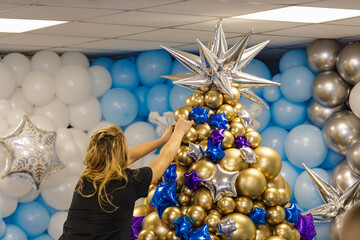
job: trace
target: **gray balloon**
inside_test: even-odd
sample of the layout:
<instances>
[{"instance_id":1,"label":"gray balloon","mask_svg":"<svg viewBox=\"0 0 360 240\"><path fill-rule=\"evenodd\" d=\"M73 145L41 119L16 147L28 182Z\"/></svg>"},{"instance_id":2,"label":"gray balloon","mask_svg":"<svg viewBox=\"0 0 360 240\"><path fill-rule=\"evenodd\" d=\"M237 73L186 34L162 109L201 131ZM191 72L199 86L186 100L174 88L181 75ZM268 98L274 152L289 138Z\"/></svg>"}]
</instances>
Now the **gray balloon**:
<instances>
[{"instance_id":1,"label":"gray balloon","mask_svg":"<svg viewBox=\"0 0 360 240\"><path fill-rule=\"evenodd\" d=\"M348 150L346 157L346 160L350 170L355 174L360 177L360 139L359 139L353 143Z\"/></svg>"},{"instance_id":2,"label":"gray balloon","mask_svg":"<svg viewBox=\"0 0 360 240\"><path fill-rule=\"evenodd\" d=\"M307 108L307 115L311 122L315 125L320 128L323 126L325 121L334 113L338 111L344 110L346 109L345 105L341 105L334 108L331 108L325 107L317 102L313 99L312 98Z\"/></svg>"},{"instance_id":3,"label":"gray balloon","mask_svg":"<svg viewBox=\"0 0 360 240\"><path fill-rule=\"evenodd\" d=\"M358 43L351 43L344 47L340 52L336 63L337 69L341 77L345 80L351 84L355 85L356 83L360 82L360 43L356 42Z\"/></svg>"},{"instance_id":4,"label":"gray balloon","mask_svg":"<svg viewBox=\"0 0 360 240\"><path fill-rule=\"evenodd\" d=\"M325 71L330 70L336 70L336 59L338 54L342 47L338 41L331 39L316 39L307 47L306 54L308 65L312 71L317 72Z\"/></svg>"},{"instance_id":5,"label":"gray balloon","mask_svg":"<svg viewBox=\"0 0 360 240\"><path fill-rule=\"evenodd\" d=\"M350 90L350 85L342 79L338 73L333 71L326 71L318 74L315 78L312 84L312 95L314 99L322 105L326 107L335 107L340 105L344 103L348 98Z\"/></svg>"},{"instance_id":6,"label":"gray balloon","mask_svg":"<svg viewBox=\"0 0 360 240\"><path fill-rule=\"evenodd\" d=\"M340 228L340 236L341 240L349 240L360 239L360 228L359 230L360 222L360 201L359 201L353 205L350 209L345 212L342 221Z\"/></svg>"},{"instance_id":7,"label":"gray balloon","mask_svg":"<svg viewBox=\"0 0 360 240\"><path fill-rule=\"evenodd\" d=\"M335 187L342 193L343 193L359 180L360 180L360 178L354 174L352 172L347 164L346 160L343 160L337 164L334 168L331 173L330 183Z\"/></svg>"},{"instance_id":8,"label":"gray balloon","mask_svg":"<svg viewBox=\"0 0 360 240\"><path fill-rule=\"evenodd\" d=\"M340 232L342 225L342 221L344 217L344 213L341 213L332 221L330 225L329 234L330 240L340 240Z\"/></svg>"},{"instance_id":9,"label":"gray balloon","mask_svg":"<svg viewBox=\"0 0 360 240\"><path fill-rule=\"evenodd\" d=\"M353 142L355 142L360 136L360 119L355 116L351 111L347 110L342 110L344 111L339 111L330 116L330 117L324 124L322 131L323 136L326 144L330 149L343 155L346 155L347 151Z\"/></svg>"}]
</instances>

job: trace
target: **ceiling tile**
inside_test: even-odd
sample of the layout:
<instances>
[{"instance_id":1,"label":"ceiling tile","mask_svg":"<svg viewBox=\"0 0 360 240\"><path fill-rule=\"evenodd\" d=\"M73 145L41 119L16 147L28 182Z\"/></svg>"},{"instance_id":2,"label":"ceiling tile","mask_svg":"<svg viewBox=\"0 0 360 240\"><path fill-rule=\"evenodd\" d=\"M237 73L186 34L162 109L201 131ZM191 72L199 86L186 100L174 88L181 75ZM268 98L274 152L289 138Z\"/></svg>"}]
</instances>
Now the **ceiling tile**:
<instances>
[{"instance_id":1,"label":"ceiling tile","mask_svg":"<svg viewBox=\"0 0 360 240\"><path fill-rule=\"evenodd\" d=\"M296 4L296 5L300 4L309 3L313 3L327 1L325 0L256 0L256 2L270 4L281 4L292 5ZM249 2L251 2L250 0Z\"/></svg>"},{"instance_id":2,"label":"ceiling tile","mask_svg":"<svg viewBox=\"0 0 360 240\"><path fill-rule=\"evenodd\" d=\"M331 24L338 25L344 25L359 26L360 24L360 17L356 17L354 18L350 18L336 21L326 22L326 24L333 25Z\"/></svg>"},{"instance_id":3,"label":"ceiling tile","mask_svg":"<svg viewBox=\"0 0 360 240\"><path fill-rule=\"evenodd\" d=\"M257 58L261 58L274 59L278 59L279 56L281 56L288 51L289 51L288 49L276 48L272 49L265 49L261 51L260 52L256 57Z\"/></svg>"},{"instance_id":4,"label":"ceiling tile","mask_svg":"<svg viewBox=\"0 0 360 240\"><path fill-rule=\"evenodd\" d=\"M84 53L86 56L90 57L105 56L109 56L120 55L128 52L122 51L106 50L102 50L100 51L95 49L77 48L72 48L69 47L65 48L49 48L45 50L54 51L61 55L62 54L66 52L71 52L76 51Z\"/></svg>"},{"instance_id":5,"label":"ceiling tile","mask_svg":"<svg viewBox=\"0 0 360 240\"><path fill-rule=\"evenodd\" d=\"M333 8L352 9L359 9L360 11L360 1L354 0L325 0L327 1L323 1L308 3L304 1L304 3L300 5L307 6L318 7Z\"/></svg>"},{"instance_id":6,"label":"ceiling tile","mask_svg":"<svg viewBox=\"0 0 360 240\"><path fill-rule=\"evenodd\" d=\"M1 0L2 3L9 3L18 4L27 5L43 2L45 2L45 0Z\"/></svg>"},{"instance_id":7,"label":"ceiling tile","mask_svg":"<svg viewBox=\"0 0 360 240\"><path fill-rule=\"evenodd\" d=\"M20 7L22 5L17 4L1 3L0 4L0 11L3 11L16 8Z\"/></svg>"},{"instance_id":8,"label":"ceiling tile","mask_svg":"<svg viewBox=\"0 0 360 240\"><path fill-rule=\"evenodd\" d=\"M7 53L16 51L17 52L25 52L30 51L41 50L42 48L38 46L29 46L21 44L20 45L14 44L0 44L0 51L3 53Z\"/></svg>"}]
</instances>

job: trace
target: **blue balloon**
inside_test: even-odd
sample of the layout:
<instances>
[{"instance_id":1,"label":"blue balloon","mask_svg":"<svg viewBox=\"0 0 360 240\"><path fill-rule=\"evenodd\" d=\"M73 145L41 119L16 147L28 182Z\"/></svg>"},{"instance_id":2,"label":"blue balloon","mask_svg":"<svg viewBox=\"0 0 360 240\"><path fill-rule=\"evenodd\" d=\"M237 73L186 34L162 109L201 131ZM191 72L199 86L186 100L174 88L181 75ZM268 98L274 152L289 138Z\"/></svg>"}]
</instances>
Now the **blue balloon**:
<instances>
[{"instance_id":1,"label":"blue balloon","mask_svg":"<svg viewBox=\"0 0 360 240\"><path fill-rule=\"evenodd\" d=\"M166 84L159 84L151 88L147 96L147 104L149 111L157 112L160 114L171 110L169 102L169 97L171 89L171 86L170 86Z\"/></svg>"},{"instance_id":2,"label":"blue balloon","mask_svg":"<svg viewBox=\"0 0 360 240\"><path fill-rule=\"evenodd\" d=\"M306 105L303 103L296 103L288 100L284 98L281 98L275 102L271 107L271 117L274 124L281 127L289 130L298 125L303 123L306 117Z\"/></svg>"},{"instance_id":3,"label":"blue balloon","mask_svg":"<svg viewBox=\"0 0 360 240\"><path fill-rule=\"evenodd\" d=\"M180 62L176 59L175 59L173 63L172 68L170 74L173 75L178 74L191 73L191 71L187 68ZM169 79L168 82L170 85L174 85L172 80Z\"/></svg>"},{"instance_id":4,"label":"blue balloon","mask_svg":"<svg viewBox=\"0 0 360 240\"><path fill-rule=\"evenodd\" d=\"M98 58L91 62L90 66L92 66L99 65L104 67L110 72L112 67L114 63L115 62L111 59L107 57L101 57L99 58Z\"/></svg>"},{"instance_id":5,"label":"blue balloon","mask_svg":"<svg viewBox=\"0 0 360 240\"><path fill-rule=\"evenodd\" d=\"M327 223L315 222L315 226L317 235L316 235L315 239L318 240L329 240L330 228L331 223Z\"/></svg>"},{"instance_id":6,"label":"blue balloon","mask_svg":"<svg viewBox=\"0 0 360 240\"><path fill-rule=\"evenodd\" d=\"M288 99L295 102L303 102L309 100L312 96L311 90L313 81L315 76L307 67L301 66L294 66L289 68L282 74L281 79L281 84L280 89L284 96Z\"/></svg>"},{"instance_id":7,"label":"blue balloon","mask_svg":"<svg viewBox=\"0 0 360 240\"><path fill-rule=\"evenodd\" d=\"M268 86L270 87L265 87L263 90L263 95L264 99L268 101L269 102L274 102L278 100L279 98L283 96L280 89L280 86ZM273 76L272 81L278 82L281 83L281 75L283 74L277 74Z\"/></svg>"},{"instance_id":8,"label":"blue balloon","mask_svg":"<svg viewBox=\"0 0 360 240\"><path fill-rule=\"evenodd\" d=\"M264 63L259 60L255 59L254 59L241 71L259 77L270 80L271 78L271 73L269 69ZM254 88L252 89L258 96L262 97L263 89L262 87L258 88Z\"/></svg>"},{"instance_id":9,"label":"blue balloon","mask_svg":"<svg viewBox=\"0 0 360 240\"><path fill-rule=\"evenodd\" d=\"M290 162L286 161L282 161L282 168L280 174L289 185L292 191L292 193L293 195L295 183L299 174L295 166L293 166Z\"/></svg>"},{"instance_id":10,"label":"blue balloon","mask_svg":"<svg viewBox=\"0 0 360 240\"><path fill-rule=\"evenodd\" d=\"M306 171L304 171L304 172L300 174L295 183L294 192L295 197L299 205L303 207L305 209L311 209L320 205L324 204L324 201L322 199L313 182ZM329 182L330 178L330 176L328 172L320 168L315 168L311 170L321 177L324 181Z\"/></svg>"},{"instance_id":11,"label":"blue balloon","mask_svg":"<svg viewBox=\"0 0 360 240\"><path fill-rule=\"evenodd\" d=\"M6 227L7 230L5 235L1 238L0 239L1 240L28 240L28 239L25 233L22 229L17 226L12 224L8 224Z\"/></svg>"},{"instance_id":12,"label":"blue balloon","mask_svg":"<svg viewBox=\"0 0 360 240\"><path fill-rule=\"evenodd\" d=\"M273 148L280 156L282 160L285 158L284 146L286 137L288 133L288 131L280 127L274 126L273 127L269 127L262 131L261 136L262 140L260 145L264 146Z\"/></svg>"},{"instance_id":13,"label":"blue balloon","mask_svg":"<svg viewBox=\"0 0 360 240\"><path fill-rule=\"evenodd\" d=\"M4 236L6 232L6 224L5 223L1 218L0 223L0 238Z\"/></svg>"},{"instance_id":14,"label":"blue balloon","mask_svg":"<svg viewBox=\"0 0 360 240\"><path fill-rule=\"evenodd\" d=\"M186 88L185 87L175 86L171 89L169 100L172 111L176 111L179 108L184 106L185 105L185 101L188 96L194 93L194 91Z\"/></svg>"},{"instance_id":15,"label":"blue balloon","mask_svg":"<svg viewBox=\"0 0 360 240\"><path fill-rule=\"evenodd\" d=\"M42 234L33 238L30 239L32 240L54 240L52 237L47 234Z\"/></svg>"},{"instance_id":16,"label":"blue balloon","mask_svg":"<svg viewBox=\"0 0 360 240\"><path fill-rule=\"evenodd\" d=\"M306 165L310 168L316 167L322 164L326 157L328 150L326 145L322 136L322 131L315 126L307 124L303 124L292 129L287 136L285 142L285 152L288 160L294 165L299 168L303 168L302 164L304 163Z\"/></svg>"},{"instance_id":17,"label":"blue balloon","mask_svg":"<svg viewBox=\"0 0 360 240\"><path fill-rule=\"evenodd\" d=\"M48 227L50 219L50 214L43 205L35 201L30 202L19 204L14 214L14 223L23 229L27 236L32 237L36 236L46 231Z\"/></svg>"},{"instance_id":18,"label":"blue balloon","mask_svg":"<svg viewBox=\"0 0 360 240\"><path fill-rule=\"evenodd\" d=\"M134 120L137 115L138 111L138 103L135 96L129 91L125 89L121 88L117 88L115 89L111 89L104 94L100 102L103 115L104 119L109 122L115 124L119 126L123 126L129 124Z\"/></svg>"},{"instance_id":19,"label":"blue balloon","mask_svg":"<svg viewBox=\"0 0 360 240\"><path fill-rule=\"evenodd\" d=\"M281 57L279 64L279 68L280 72L284 72L285 71L289 68L295 66L307 66L306 52L303 50L298 49L294 49L287 52Z\"/></svg>"},{"instance_id":20,"label":"blue balloon","mask_svg":"<svg viewBox=\"0 0 360 240\"><path fill-rule=\"evenodd\" d=\"M47 210L50 214L50 216L51 216L57 212L60 211L58 210L54 208L53 208L47 204L45 200L43 199L41 193L35 201L41 203Z\"/></svg>"},{"instance_id":21,"label":"blue balloon","mask_svg":"<svg viewBox=\"0 0 360 240\"><path fill-rule=\"evenodd\" d=\"M337 153L330 149L328 149L328 153L324 161L320 166L321 168L330 169L334 168L339 162L345 158L346 157L342 155L338 153Z\"/></svg>"},{"instance_id":22,"label":"blue balloon","mask_svg":"<svg viewBox=\"0 0 360 240\"><path fill-rule=\"evenodd\" d=\"M166 78L162 78L161 76L170 74L172 63L171 55L164 50L153 50L149 51L143 52L138 56L136 64L140 78L141 83L146 86L153 86L164 82Z\"/></svg>"},{"instance_id":23,"label":"blue balloon","mask_svg":"<svg viewBox=\"0 0 360 240\"><path fill-rule=\"evenodd\" d=\"M138 115L141 116L147 117L149 114L149 110L146 102L148 93L150 90L151 89L145 86L138 86L134 91L134 95L136 96L138 103Z\"/></svg>"},{"instance_id":24,"label":"blue balloon","mask_svg":"<svg viewBox=\"0 0 360 240\"><path fill-rule=\"evenodd\" d=\"M115 62L111 69L112 83L112 88L125 88L129 90L131 90L135 89L138 85L140 80L137 72L135 64L129 60L125 59L122 59Z\"/></svg>"},{"instance_id":25,"label":"blue balloon","mask_svg":"<svg viewBox=\"0 0 360 240\"><path fill-rule=\"evenodd\" d=\"M260 132L267 127L267 126L270 121L270 110L246 98L242 97L239 101L249 112L251 112L254 118L254 122L253 123L254 127L257 127L257 131ZM265 103L266 103L266 101L262 99Z\"/></svg>"}]
</instances>

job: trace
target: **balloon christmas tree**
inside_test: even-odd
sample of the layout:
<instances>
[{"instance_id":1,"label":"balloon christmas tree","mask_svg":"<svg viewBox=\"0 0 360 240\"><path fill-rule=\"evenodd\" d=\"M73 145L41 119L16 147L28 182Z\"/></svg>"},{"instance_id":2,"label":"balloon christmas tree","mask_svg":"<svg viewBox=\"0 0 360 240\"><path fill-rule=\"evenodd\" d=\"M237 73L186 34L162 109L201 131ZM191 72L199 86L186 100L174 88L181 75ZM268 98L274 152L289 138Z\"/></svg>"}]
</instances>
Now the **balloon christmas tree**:
<instances>
[{"instance_id":1,"label":"balloon christmas tree","mask_svg":"<svg viewBox=\"0 0 360 240\"><path fill-rule=\"evenodd\" d=\"M252 116L239 102L240 96L245 97L262 105L268 107L250 88L277 85L278 83L241 72L244 68L268 42L261 43L245 50L251 31L232 47L228 49L224 33L219 21L207 48L198 40L200 56L164 47L173 56L193 72L191 73L166 76L176 84L198 91L188 97L184 106L176 110L174 114L175 121L181 117L194 120L195 124L185 136L175 159L165 172L160 184L150 186L149 193L143 204L135 208L132 229L132 239L205 239L257 239L282 240L312 239L316 234L311 214L301 215L295 204L290 204L291 192L289 185L279 174L282 166L282 161L278 153L271 148L261 146L261 136L252 126Z\"/></svg>"}]
</instances>

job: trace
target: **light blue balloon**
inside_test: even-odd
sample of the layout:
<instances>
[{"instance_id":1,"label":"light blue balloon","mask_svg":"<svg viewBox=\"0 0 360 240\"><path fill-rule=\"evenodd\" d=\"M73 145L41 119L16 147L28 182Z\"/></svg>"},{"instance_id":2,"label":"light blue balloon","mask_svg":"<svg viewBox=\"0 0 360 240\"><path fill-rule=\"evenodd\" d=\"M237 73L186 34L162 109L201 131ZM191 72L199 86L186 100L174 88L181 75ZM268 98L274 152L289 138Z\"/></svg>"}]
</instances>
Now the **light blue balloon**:
<instances>
[{"instance_id":1,"label":"light blue balloon","mask_svg":"<svg viewBox=\"0 0 360 240\"><path fill-rule=\"evenodd\" d=\"M4 236L6 232L6 225L4 221L2 220L0 220L0 238Z\"/></svg>"},{"instance_id":2,"label":"light blue balloon","mask_svg":"<svg viewBox=\"0 0 360 240\"><path fill-rule=\"evenodd\" d=\"M324 202L321 198L321 197L311 179L306 171L304 171L304 172L300 174L295 183L294 192L295 197L299 205L300 205L305 209L311 209L320 205L324 204ZM330 178L330 176L328 172L320 168L315 168L311 170L313 171L322 178L325 182L329 182Z\"/></svg>"},{"instance_id":3,"label":"light blue balloon","mask_svg":"<svg viewBox=\"0 0 360 240\"><path fill-rule=\"evenodd\" d=\"M53 208L47 204L45 200L43 199L41 193L35 201L41 203L47 210L50 214L50 216L51 216L56 213L60 211L58 210L54 208Z\"/></svg>"},{"instance_id":4,"label":"light blue balloon","mask_svg":"<svg viewBox=\"0 0 360 240\"><path fill-rule=\"evenodd\" d=\"M304 163L306 165L310 168L317 167L323 163L327 155L328 149L323 139L321 130L315 126L307 124L303 124L292 129L287 136L285 142L285 152L288 160L294 165L299 168L303 168L302 164Z\"/></svg>"},{"instance_id":5,"label":"light blue balloon","mask_svg":"<svg viewBox=\"0 0 360 240\"><path fill-rule=\"evenodd\" d=\"M153 50L149 51L143 52L138 56L136 64L137 68L140 78L141 83L146 86L150 87L164 82L166 78L162 78L161 76L170 74L172 63L171 55L164 50Z\"/></svg>"},{"instance_id":6,"label":"light blue balloon","mask_svg":"<svg viewBox=\"0 0 360 240\"><path fill-rule=\"evenodd\" d=\"M293 195L295 183L299 174L296 168L290 162L286 161L282 161L282 166L280 174L282 174L281 175L289 185Z\"/></svg>"},{"instance_id":7,"label":"light blue balloon","mask_svg":"<svg viewBox=\"0 0 360 240\"><path fill-rule=\"evenodd\" d=\"M32 237L36 236L46 231L48 227L50 219L50 214L43 205L35 201L30 202L19 204L14 214L14 223L23 229L27 236Z\"/></svg>"},{"instance_id":8,"label":"light blue balloon","mask_svg":"<svg viewBox=\"0 0 360 240\"><path fill-rule=\"evenodd\" d=\"M138 103L135 96L129 91L123 88L114 88L116 89L111 89L104 94L100 101L102 111L104 119L109 122L115 124L119 126L127 125L133 121L137 115L138 111Z\"/></svg>"},{"instance_id":9,"label":"light blue balloon","mask_svg":"<svg viewBox=\"0 0 360 240\"><path fill-rule=\"evenodd\" d=\"M271 73L269 69L262 61L255 59L254 59L241 71L259 77L270 80L271 78ZM259 88L252 88L253 91L260 97L262 97L263 92L263 88L261 87Z\"/></svg>"},{"instance_id":10,"label":"light blue balloon","mask_svg":"<svg viewBox=\"0 0 360 240\"><path fill-rule=\"evenodd\" d=\"M32 240L54 240L52 237L47 234L44 234L37 236L33 238L30 239Z\"/></svg>"},{"instance_id":11,"label":"light blue balloon","mask_svg":"<svg viewBox=\"0 0 360 240\"><path fill-rule=\"evenodd\" d=\"M101 57L99 58L98 58L91 62L90 66L92 66L99 65L104 67L110 72L112 67L114 63L115 62L111 59L107 57Z\"/></svg>"},{"instance_id":12,"label":"light blue balloon","mask_svg":"<svg viewBox=\"0 0 360 240\"><path fill-rule=\"evenodd\" d=\"M13 224L8 224L6 227L7 230L5 235L1 238L0 239L1 240L28 240L28 239L24 231L19 227Z\"/></svg>"},{"instance_id":13,"label":"light blue balloon","mask_svg":"<svg viewBox=\"0 0 360 240\"><path fill-rule=\"evenodd\" d=\"M268 86L270 87L265 87L263 90L263 96L266 101L270 102L274 102L278 100L279 98L283 96L280 89L280 86ZM281 75L280 73L273 76L272 81L279 82L280 84L281 80L281 77L282 73Z\"/></svg>"},{"instance_id":14,"label":"light blue balloon","mask_svg":"<svg viewBox=\"0 0 360 240\"><path fill-rule=\"evenodd\" d=\"M150 90L151 89L145 86L138 86L134 91L134 95L136 96L138 103L138 115L147 117L149 114L149 110L146 102L148 93Z\"/></svg>"},{"instance_id":15,"label":"light blue balloon","mask_svg":"<svg viewBox=\"0 0 360 240\"><path fill-rule=\"evenodd\" d=\"M285 98L281 98L271 105L271 117L274 124L281 127L289 130L298 125L303 123L306 117L306 105L303 103L298 103L290 101Z\"/></svg>"},{"instance_id":16,"label":"light blue balloon","mask_svg":"<svg viewBox=\"0 0 360 240\"><path fill-rule=\"evenodd\" d=\"M171 110L169 102L169 97L171 89L171 86L170 86L166 84L159 84L151 88L147 96L147 105L150 112L157 112L160 114Z\"/></svg>"},{"instance_id":17,"label":"light blue balloon","mask_svg":"<svg viewBox=\"0 0 360 240\"><path fill-rule=\"evenodd\" d=\"M185 101L188 96L194 93L194 91L186 88L185 87L175 86L171 89L169 100L172 111L176 111L179 108L184 106L185 105Z\"/></svg>"},{"instance_id":18,"label":"light blue balloon","mask_svg":"<svg viewBox=\"0 0 360 240\"><path fill-rule=\"evenodd\" d=\"M282 160L285 158L284 146L286 137L288 133L288 131L280 127L274 126L272 127L267 127L261 134L262 142L261 140L261 145L264 146L273 148L280 156Z\"/></svg>"},{"instance_id":19,"label":"light blue balloon","mask_svg":"<svg viewBox=\"0 0 360 240\"><path fill-rule=\"evenodd\" d=\"M316 240L328 240L330 239L329 235L330 227L331 223L325 223L315 222L315 226L317 235L315 237Z\"/></svg>"},{"instance_id":20,"label":"light blue balloon","mask_svg":"<svg viewBox=\"0 0 360 240\"><path fill-rule=\"evenodd\" d=\"M281 84L280 88L283 95L288 99L295 102L303 102L308 100L312 97L311 90L313 81L315 76L307 67L301 66L294 66L289 68L282 74L281 79Z\"/></svg>"},{"instance_id":21,"label":"light blue balloon","mask_svg":"<svg viewBox=\"0 0 360 240\"><path fill-rule=\"evenodd\" d=\"M337 153L330 149L328 149L328 153L323 163L322 163L320 167L323 168L327 169L331 169L335 167L341 160L345 159L345 156L341 155L342 154Z\"/></svg>"},{"instance_id":22,"label":"light blue balloon","mask_svg":"<svg viewBox=\"0 0 360 240\"><path fill-rule=\"evenodd\" d=\"M187 68L180 62L176 59L175 59L172 65L171 73L169 74L173 75L178 74L191 73L191 71ZM173 86L174 85L172 80L168 80L168 83Z\"/></svg>"},{"instance_id":23,"label":"light blue balloon","mask_svg":"<svg viewBox=\"0 0 360 240\"><path fill-rule=\"evenodd\" d=\"M303 50L298 49L294 49L287 52L281 57L279 64L279 68L280 72L284 72L285 71L289 68L295 66L307 66L306 52Z\"/></svg>"},{"instance_id":24,"label":"light blue balloon","mask_svg":"<svg viewBox=\"0 0 360 240\"><path fill-rule=\"evenodd\" d=\"M241 97L239 101L249 112L251 112L254 118L255 122L253 123L254 127L260 126L257 129L258 132L260 132L267 127L267 126L270 121L270 110L246 98L242 97ZM262 100L267 104L267 103L263 98Z\"/></svg>"},{"instance_id":25,"label":"light blue balloon","mask_svg":"<svg viewBox=\"0 0 360 240\"><path fill-rule=\"evenodd\" d=\"M135 64L129 60L125 59L122 59L115 62L111 69L112 83L112 88L125 88L129 90L134 90L138 85L140 81L136 68Z\"/></svg>"}]
</instances>

